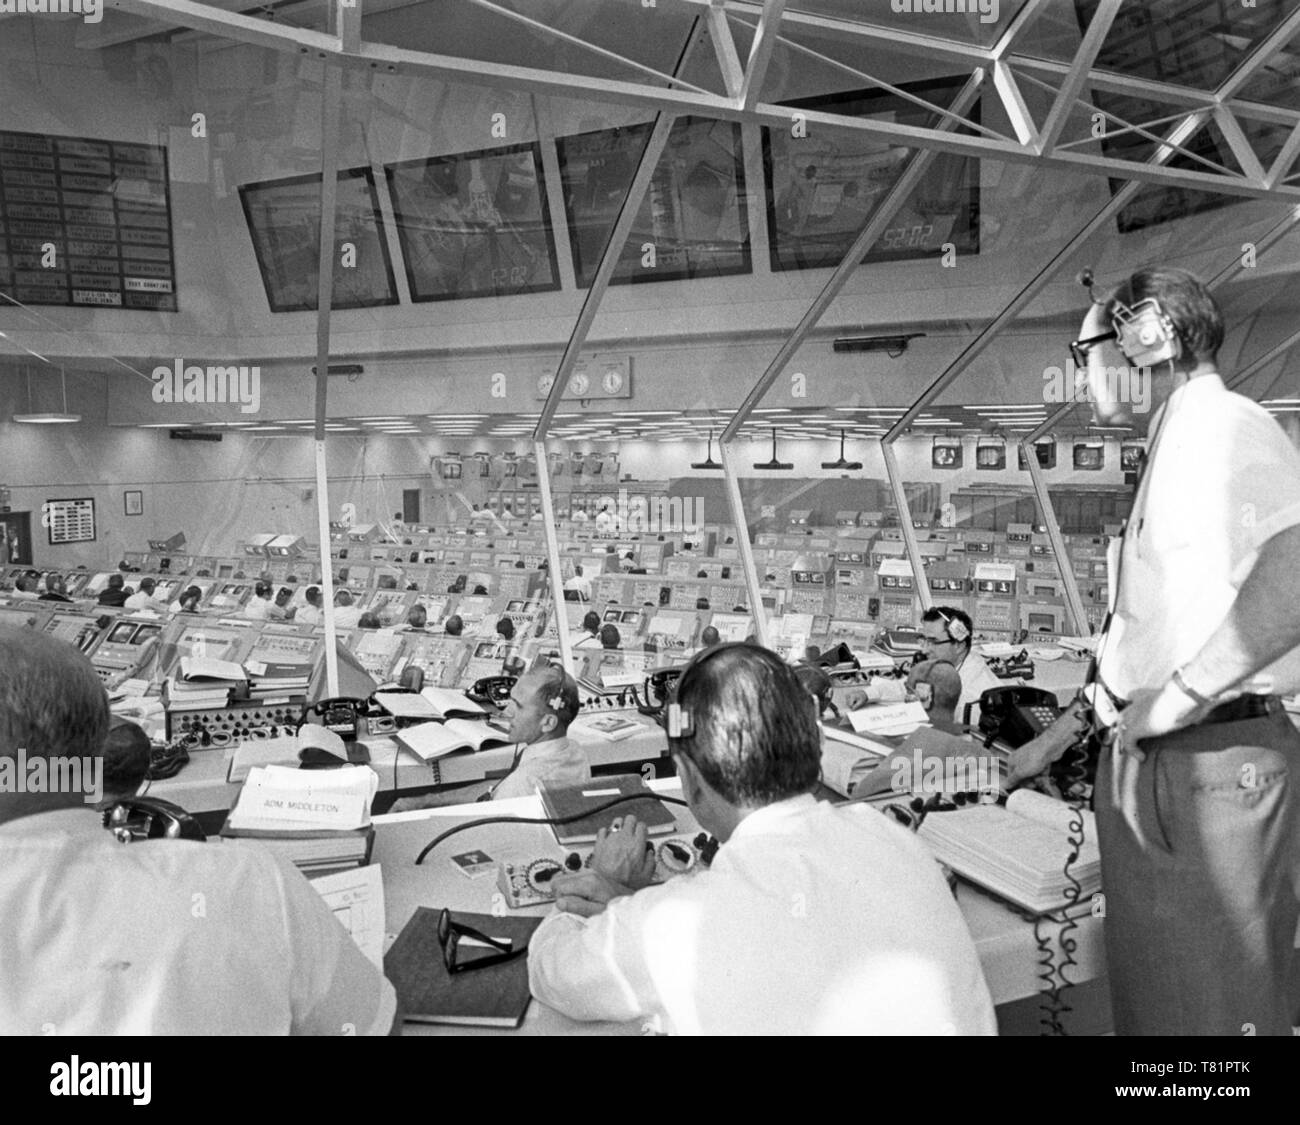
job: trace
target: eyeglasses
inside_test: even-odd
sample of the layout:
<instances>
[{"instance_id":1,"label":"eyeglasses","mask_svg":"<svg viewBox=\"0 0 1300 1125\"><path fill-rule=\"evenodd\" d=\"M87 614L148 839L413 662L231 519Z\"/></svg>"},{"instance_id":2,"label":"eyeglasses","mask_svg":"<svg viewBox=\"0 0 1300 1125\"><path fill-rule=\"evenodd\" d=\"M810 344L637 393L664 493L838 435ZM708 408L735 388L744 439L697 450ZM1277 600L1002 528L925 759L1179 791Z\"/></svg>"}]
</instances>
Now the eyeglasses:
<instances>
[{"instance_id":1,"label":"eyeglasses","mask_svg":"<svg viewBox=\"0 0 1300 1125\"><path fill-rule=\"evenodd\" d=\"M923 647L929 648L949 644L957 644L960 643L950 638L935 638L922 635L920 642Z\"/></svg>"},{"instance_id":2,"label":"eyeglasses","mask_svg":"<svg viewBox=\"0 0 1300 1125\"><path fill-rule=\"evenodd\" d=\"M1118 334L1113 330L1106 333L1089 338L1073 341L1069 346L1076 367L1084 369L1087 365L1089 351L1098 344L1118 339Z\"/></svg>"},{"instance_id":3,"label":"eyeglasses","mask_svg":"<svg viewBox=\"0 0 1300 1125\"><path fill-rule=\"evenodd\" d=\"M471 927L455 921L449 909L443 909L439 915L437 933L447 971L452 974L476 970L510 961L527 953L527 944L518 949L513 949L513 941L490 937ZM465 961L458 960L459 942L463 936L498 951L494 954Z\"/></svg>"}]
</instances>

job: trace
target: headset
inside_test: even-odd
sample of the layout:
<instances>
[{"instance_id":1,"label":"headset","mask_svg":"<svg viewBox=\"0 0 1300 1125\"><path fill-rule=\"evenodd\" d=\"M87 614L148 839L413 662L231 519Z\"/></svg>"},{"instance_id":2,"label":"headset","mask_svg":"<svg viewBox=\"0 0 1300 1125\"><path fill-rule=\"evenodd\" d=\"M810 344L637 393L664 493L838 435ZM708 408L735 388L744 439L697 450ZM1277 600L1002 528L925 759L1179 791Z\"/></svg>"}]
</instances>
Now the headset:
<instances>
[{"instance_id":1,"label":"headset","mask_svg":"<svg viewBox=\"0 0 1300 1125\"><path fill-rule=\"evenodd\" d=\"M970 638L970 631L961 619L936 606L934 611L944 621L946 633L952 641L960 643L966 641Z\"/></svg>"},{"instance_id":2,"label":"headset","mask_svg":"<svg viewBox=\"0 0 1300 1125\"><path fill-rule=\"evenodd\" d=\"M1131 363L1138 367L1147 367L1178 360L1183 354L1182 341L1172 319L1165 313L1157 299L1149 298L1131 306L1117 300L1111 315L1116 330L1119 346Z\"/></svg>"}]
</instances>

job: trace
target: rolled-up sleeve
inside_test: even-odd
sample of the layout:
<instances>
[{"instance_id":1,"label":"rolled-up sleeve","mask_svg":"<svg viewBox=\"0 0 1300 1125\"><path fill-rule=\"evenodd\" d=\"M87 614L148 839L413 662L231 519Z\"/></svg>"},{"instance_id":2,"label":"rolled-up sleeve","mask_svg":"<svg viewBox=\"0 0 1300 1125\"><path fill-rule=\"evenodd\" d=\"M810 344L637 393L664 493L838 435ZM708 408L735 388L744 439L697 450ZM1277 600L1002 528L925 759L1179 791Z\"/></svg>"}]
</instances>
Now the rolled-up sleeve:
<instances>
[{"instance_id":1,"label":"rolled-up sleeve","mask_svg":"<svg viewBox=\"0 0 1300 1125\"><path fill-rule=\"evenodd\" d=\"M589 919L557 911L544 920L530 941L528 958L531 993L538 999L574 1020L627 1022L653 1013L659 1009L657 993L646 961L643 919L655 889L614 900L601 914Z\"/></svg>"}]
</instances>

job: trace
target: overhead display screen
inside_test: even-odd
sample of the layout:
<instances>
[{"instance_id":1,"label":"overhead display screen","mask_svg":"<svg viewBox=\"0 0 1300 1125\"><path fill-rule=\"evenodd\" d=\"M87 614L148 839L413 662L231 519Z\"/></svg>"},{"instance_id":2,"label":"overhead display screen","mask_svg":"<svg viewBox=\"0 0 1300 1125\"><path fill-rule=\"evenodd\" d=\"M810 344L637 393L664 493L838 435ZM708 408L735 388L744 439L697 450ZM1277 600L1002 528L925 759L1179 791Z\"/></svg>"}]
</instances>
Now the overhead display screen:
<instances>
[{"instance_id":1,"label":"overhead display screen","mask_svg":"<svg viewBox=\"0 0 1300 1125\"><path fill-rule=\"evenodd\" d=\"M173 311L177 309L166 147L0 131L0 289L21 304L79 306Z\"/></svg>"},{"instance_id":2,"label":"overhead display screen","mask_svg":"<svg viewBox=\"0 0 1300 1125\"><path fill-rule=\"evenodd\" d=\"M681 117L674 124L612 278L613 283L647 282L748 273L752 269L740 127L730 122ZM556 142L576 277L580 287L590 285L652 129L650 123L558 138Z\"/></svg>"},{"instance_id":3,"label":"overhead display screen","mask_svg":"<svg viewBox=\"0 0 1300 1125\"><path fill-rule=\"evenodd\" d=\"M436 157L387 165L385 170L412 298L416 302L540 292L560 288L556 255L539 146L533 143L497 149Z\"/></svg>"},{"instance_id":4,"label":"overhead display screen","mask_svg":"<svg viewBox=\"0 0 1300 1125\"><path fill-rule=\"evenodd\" d=\"M318 174L240 186L240 195L271 312L312 311L317 308L321 180ZM338 172L332 309L347 309L398 304L395 283L373 176L368 167Z\"/></svg>"},{"instance_id":5,"label":"overhead display screen","mask_svg":"<svg viewBox=\"0 0 1300 1125\"><path fill-rule=\"evenodd\" d=\"M926 107L882 91L862 91L784 102L792 110L790 127L762 129L771 263L773 271L837 266L878 205L906 167L912 150L847 130L814 123L798 124L797 110L820 110L904 125L936 126L937 114ZM950 242L960 255L979 252L979 185L978 160L939 152L915 190L862 260L870 263L936 255ZM949 105L965 80L944 80L901 87L915 96L940 107Z\"/></svg>"}]
</instances>

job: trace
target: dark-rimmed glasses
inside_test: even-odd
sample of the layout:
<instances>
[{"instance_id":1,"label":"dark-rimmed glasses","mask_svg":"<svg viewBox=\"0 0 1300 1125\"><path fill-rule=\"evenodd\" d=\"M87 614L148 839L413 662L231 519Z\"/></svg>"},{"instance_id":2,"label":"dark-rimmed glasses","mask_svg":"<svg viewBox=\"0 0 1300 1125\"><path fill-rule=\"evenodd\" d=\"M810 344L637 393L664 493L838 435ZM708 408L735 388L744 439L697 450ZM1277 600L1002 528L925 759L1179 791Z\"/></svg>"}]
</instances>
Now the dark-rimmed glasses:
<instances>
[{"instance_id":1,"label":"dark-rimmed glasses","mask_svg":"<svg viewBox=\"0 0 1300 1125\"><path fill-rule=\"evenodd\" d=\"M1081 369L1087 367L1088 359L1088 354L1092 347L1102 343L1118 339L1118 334L1114 330L1093 337L1072 341L1069 346L1072 357L1076 367Z\"/></svg>"},{"instance_id":2,"label":"dark-rimmed glasses","mask_svg":"<svg viewBox=\"0 0 1300 1125\"><path fill-rule=\"evenodd\" d=\"M510 961L525 954L527 950L527 943L515 950L512 940L489 937L474 928L454 920L449 909L444 908L439 915L437 933L447 971L452 974L480 969ZM486 956L464 961L458 959L459 940L464 936L498 952Z\"/></svg>"}]
</instances>

